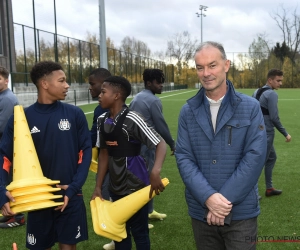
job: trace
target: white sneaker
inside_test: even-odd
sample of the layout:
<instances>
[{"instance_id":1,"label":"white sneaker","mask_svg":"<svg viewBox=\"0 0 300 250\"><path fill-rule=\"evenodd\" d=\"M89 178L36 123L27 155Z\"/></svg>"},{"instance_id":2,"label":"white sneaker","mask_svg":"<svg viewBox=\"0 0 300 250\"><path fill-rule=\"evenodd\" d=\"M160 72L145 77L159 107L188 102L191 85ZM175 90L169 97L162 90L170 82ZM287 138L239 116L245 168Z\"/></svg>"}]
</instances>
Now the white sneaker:
<instances>
[{"instance_id":1,"label":"white sneaker","mask_svg":"<svg viewBox=\"0 0 300 250\"><path fill-rule=\"evenodd\" d=\"M148 228L151 229L155 226L152 224L148 224Z\"/></svg>"},{"instance_id":2,"label":"white sneaker","mask_svg":"<svg viewBox=\"0 0 300 250\"><path fill-rule=\"evenodd\" d=\"M103 249L108 250L114 250L115 249L115 245L114 241L112 241L109 243L104 245L103 248Z\"/></svg>"},{"instance_id":3,"label":"white sneaker","mask_svg":"<svg viewBox=\"0 0 300 250\"><path fill-rule=\"evenodd\" d=\"M150 214L148 214L148 218L150 219L154 219L161 220L165 219L167 216L166 214L156 212L154 209L153 212Z\"/></svg>"}]
</instances>

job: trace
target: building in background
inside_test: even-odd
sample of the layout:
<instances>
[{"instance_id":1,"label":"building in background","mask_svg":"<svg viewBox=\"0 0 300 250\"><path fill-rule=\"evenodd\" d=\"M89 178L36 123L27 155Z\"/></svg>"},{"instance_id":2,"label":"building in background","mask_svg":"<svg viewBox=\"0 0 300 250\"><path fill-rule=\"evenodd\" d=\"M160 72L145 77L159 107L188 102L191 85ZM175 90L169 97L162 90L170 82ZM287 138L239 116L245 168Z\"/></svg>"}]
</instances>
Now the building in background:
<instances>
[{"instance_id":1,"label":"building in background","mask_svg":"<svg viewBox=\"0 0 300 250\"><path fill-rule=\"evenodd\" d=\"M10 72L15 71L16 67L15 64L16 58L15 53L13 23L12 7L12 3L11 0L3 0L1 1L0 2L0 65L1 65L8 69Z\"/></svg>"}]
</instances>

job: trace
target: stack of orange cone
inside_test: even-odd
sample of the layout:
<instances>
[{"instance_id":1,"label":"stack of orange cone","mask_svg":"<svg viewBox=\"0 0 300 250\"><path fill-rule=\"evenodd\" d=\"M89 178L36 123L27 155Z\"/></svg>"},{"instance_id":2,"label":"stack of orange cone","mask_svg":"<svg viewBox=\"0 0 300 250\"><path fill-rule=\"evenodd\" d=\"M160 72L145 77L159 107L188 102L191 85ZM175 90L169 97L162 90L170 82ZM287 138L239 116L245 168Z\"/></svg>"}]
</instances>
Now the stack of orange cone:
<instances>
[{"instance_id":1,"label":"stack of orange cone","mask_svg":"<svg viewBox=\"0 0 300 250\"><path fill-rule=\"evenodd\" d=\"M13 181L6 187L8 191L10 191L16 202L10 202L11 210L15 213L30 211L45 208L62 205L64 202L56 202L52 199L62 198L62 195L55 195L51 193L62 189L58 188L54 188L49 185L57 184L61 181L53 180L44 177L42 171L35 148L28 125L23 107L19 105L14 107L14 143L13 166Z\"/></svg>"},{"instance_id":2,"label":"stack of orange cone","mask_svg":"<svg viewBox=\"0 0 300 250\"><path fill-rule=\"evenodd\" d=\"M140 209L150 201L149 196L150 189L150 185L125 197L121 199L114 202L102 200L98 197L90 201L91 211L93 226L95 233L97 234L113 240L119 242L126 238L127 236L125 223ZM165 186L169 184L169 180L165 178L161 180ZM156 195L153 193L152 198Z\"/></svg>"}]
</instances>

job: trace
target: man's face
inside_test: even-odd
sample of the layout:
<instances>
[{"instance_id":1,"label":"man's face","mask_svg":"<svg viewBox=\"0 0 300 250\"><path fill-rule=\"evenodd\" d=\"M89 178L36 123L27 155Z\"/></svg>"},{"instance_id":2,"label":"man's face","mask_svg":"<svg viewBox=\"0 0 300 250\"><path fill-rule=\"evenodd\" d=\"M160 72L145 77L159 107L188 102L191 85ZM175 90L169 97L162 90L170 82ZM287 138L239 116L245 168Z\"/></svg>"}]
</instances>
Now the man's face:
<instances>
[{"instance_id":1,"label":"man's face","mask_svg":"<svg viewBox=\"0 0 300 250\"><path fill-rule=\"evenodd\" d=\"M101 91L101 87L104 81L104 79L102 78L97 78L93 75L92 75L90 76L89 77L89 88L90 94L92 98L98 98L99 94L100 96Z\"/></svg>"},{"instance_id":2,"label":"man's face","mask_svg":"<svg viewBox=\"0 0 300 250\"><path fill-rule=\"evenodd\" d=\"M0 75L0 92L1 92L7 89L8 87L8 79L3 77L4 76Z\"/></svg>"},{"instance_id":3,"label":"man's face","mask_svg":"<svg viewBox=\"0 0 300 250\"><path fill-rule=\"evenodd\" d=\"M148 89L154 94L161 94L162 92L163 87L163 83L161 82L156 81L158 80L153 80L152 82L148 81L147 84L147 89Z\"/></svg>"},{"instance_id":4,"label":"man's face","mask_svg":"<svg viewBox=\"0 0 300 250\"><path fill-rule=\"evenodd\" d=\"M283 76L276 76L273 78L269 78L268 80L268 84L271 88L276 90L279 89L282 84L283 78Z\"/></svg>"},{"instance_id":5,"label":"man's face","mask_svg":"<svg viewBox=\"0 0 300 250\"><path fill-rule=\"evenodd\" d=\"M65 73L61 70L58 70L54 71L49 75L42 79L40 84L43 84L43 86L47 91L47 97L48 99L53 101L60 100L64 100L67 94L69 86L67 82L66 83L66 78Z\"/></svg>"},{"instance_id":6,"label":"man's face","mask_svg":"<svg viewBox=\"0 0 300 250\"><path fill-rule=\"evenodd\" d=\"M207 46L209 47L204 47L201 51L197 52L195 56L195 61L197 72L198 77L203 87L208 91L213 91L219 89L221 86L226 87L226 73L228 72L230 65L230 60L224 60L221 53L218 49L211 46Z\"/></svg>"}]
</instances>

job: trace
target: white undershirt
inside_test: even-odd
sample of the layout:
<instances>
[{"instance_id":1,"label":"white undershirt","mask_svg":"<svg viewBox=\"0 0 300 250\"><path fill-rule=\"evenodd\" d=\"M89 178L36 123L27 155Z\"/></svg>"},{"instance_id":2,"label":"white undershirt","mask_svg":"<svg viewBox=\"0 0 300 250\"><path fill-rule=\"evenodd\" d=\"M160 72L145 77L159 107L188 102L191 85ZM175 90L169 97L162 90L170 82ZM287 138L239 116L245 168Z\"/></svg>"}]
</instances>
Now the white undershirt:
<instances>
[{"instance_id":1,"label":"white undershirt","mask_svg":"<svg viewBox=\"0 0 300 250\"><path fill-rule=\"evenodd\" d=\"M219 109L221 104L224 97L225 96L221 97L218 101L215 101L206 96L208 101L209 101L210 105L211 119L213 126L214 131L215 131L216 125L216 121Z\"/></svg>"}]
</instances>

